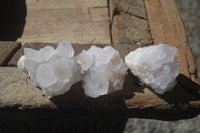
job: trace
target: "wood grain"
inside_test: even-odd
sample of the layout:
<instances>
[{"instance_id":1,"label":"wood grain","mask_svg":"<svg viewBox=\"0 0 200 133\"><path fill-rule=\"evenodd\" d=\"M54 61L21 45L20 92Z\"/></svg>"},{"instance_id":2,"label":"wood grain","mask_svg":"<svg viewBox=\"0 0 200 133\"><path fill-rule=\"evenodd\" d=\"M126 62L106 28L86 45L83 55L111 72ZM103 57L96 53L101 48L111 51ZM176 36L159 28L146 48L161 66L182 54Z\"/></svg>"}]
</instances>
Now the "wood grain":
<instances>
[{"instance_id":1,"label":"wood grain","mask_svg":"<svg viewBox=\"0 0 200 133\"><path fill-rule=\"evenodd\" d=\"M181 66L181 73L185 75L185 76L189 78L194 77L192 78L195 82L198 78L196 77L197 75L197 71L195 65L193 56L190 47L189 47L184 26L179 14L175 1L176 0L145 0L148 18L149 19L152 36L152 37L155 41L155 45L156 44L162 43L177 47L178 49L178 53L177 51L178 56L176 59L180 60Z\"/></svg>"},{"instance_id":2,"label":"wood grain","mask_svg":"<svg viewBox=\"0 0 200 133\"><path fill-rule=\"evenodd\" d=\"M17 68L2 67L4 68L0 68L0 109L1 115L10 114L13 118L7 117L10 119L17 119L21 120L26 119L19 111L25 112L35 117L31 117L30 120L34 120L47 119L51 120L54 119L62 119L65 115L67 118L100 117L104 116L111 117L115 116L120 117L130 117L149 118L167 120L174 120L193 117L199 114L200 106L200 99L195 95L189 93L182 87L178 84L174 90L164 95L158 95L152 92L151 89L146 87L142 85L138 85L137 79L131 74L127 75L124 87L124 89L113 93L96 98L95 99L86 97L82 88L80 82L72 86L71 90L63 95L54 97L49 100L46 98L41 90L33 85L32 81L28 77L28 75L22 72ZM21 118L18 118L18 112L21 116ZM15 113L11 112L15 110ZM53 117L49 117L50 114Z\"/></svg>"},{"instance_id":3,"label":"wood grain","mask_svg":"<svg viewBox=\"0 0 200 133\"><path fill-rule=\"evenodd\" d=\"M143 44L143 45L147 44L151 44L151 34L149 30L149 25L147 20L138 18L138 17L133 16L128 14L122 14L124 13L117 15L114 16L112 26L112 40L114 44Z\"/></svg>"},{"instance_id":4,"label":"wood grain","mask_svg":"<svg viewBox=\"0 0 200 133\"><path fill-rule=\"evenodd\" d=\"M107 5L108 5L106 0L26 0L26 5L27 3L28 10L32 10L47 9L57 9L74 8L91 7L107 7Z\"/></svg>"},{"instance_id":5,"label":"wood grain","mask_svg":"<svg viewBox=\"0 0 200 133\"><path fill-rule=\"evenodd\" d=\"M20 43L14 42L1 41L0 44L0 66L7 66L9 61L18 49L20 49L21 45Z\"/></svg>"},{"instance_id":6,"label":"wood grain","mask_svg":"<svg viewBox=\"0 0 200 133\"><path fill-rule=\"evenodd\" d=\"M30 81L27 74L26 74L22 72L17 68L11 68L4 67L0 68L0 109L8 107L15 108L16 108L20 110L27 107L28 108L54 108L54 104L51 103L43 94L41 90L34 86L33 82Z\"/></svg>"},{"instance_id":7,"label":"wood grain","mask_svg":"<svg viewBox=\"0 0 200 133\"><path fill-rule=\"evenodd\" d=\"M56 1L58 0L27 0L27 13L26 22L23 34L18 40L20 42L52 42L56 43L66 39L73 43L78 43L82 44L86 43L103 44L109 44L110 42L109 19L108 14L108 10L107 1L105 0L100 1L96 0L82 0L84 1L78 0L62 0Z\"/></svg>"},{"instance_id":8,"label":"wood grain","mask_svg":"<svg viewBox=\"0 0 200 133\"><path fill-rule=\"evenodd\" d=\"M151 34L149 28L149 24L147 19L145 6L144 1L140 0L110 0L109 2L110 22L112 27L111 32L112 38L112 42L115 44L143 44L148 45L152 44Z\"/></svg>"},{"instance_id":9,"label":"wood grain","mask_svg":"<svg viewBox=\"0 0 200 133\"><path fill-rule=\"evenodd\" d=\"M109 0L109 7L110 17L113 18L117 12L122 12L135 16L145 19L147 19L146 11L144 1L142 0ZM111 20L112 22L112 19Z\"/></svg>"},{"instance_id":10,"label":"wood grain","mask_svg":"<svg viewBox=\"0 0 200 133\"><path fill-rule=\"evenodd\" d=\"M16 68L17 64L17 63L19 59L24 53L23 49L26 48L30 48L38 50L43 47L48 46L46 45L53 46L55 49L57 46L57 44L55 43L48 43L34 42L30 42L32 43L27 43L23 44L21 48L17 51L9 61L8 64L8 66L15 66ZM113 47L119 50L121 57L121 58L125 59L124 58L127 54L128 53L131 51L135 50L137 48L142 46L134 46L136 45L131 46L127 44L119 45L113 44ZM75 56L82 52L82 50L86 50L90 48L93 44L72 44L73 47L75 51ZM112 44L95 44L95 46L104 47Z\"/></svg>"}]
</instances>

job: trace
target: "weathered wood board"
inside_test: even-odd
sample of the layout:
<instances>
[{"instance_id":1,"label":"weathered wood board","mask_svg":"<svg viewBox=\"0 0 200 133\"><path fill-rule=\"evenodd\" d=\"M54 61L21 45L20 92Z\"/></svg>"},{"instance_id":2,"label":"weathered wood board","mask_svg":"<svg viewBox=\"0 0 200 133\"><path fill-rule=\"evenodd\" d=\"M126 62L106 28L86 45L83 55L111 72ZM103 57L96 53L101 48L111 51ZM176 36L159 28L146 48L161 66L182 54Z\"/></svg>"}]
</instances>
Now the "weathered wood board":
<instances>
[{"instance_id":1,"label":"weathered wood board","mask_svg":"<svg viewBox=\"0 0 200 133\"><path fill-rule=\"evenodd\" d=\"M101 44L110 44L110 35L109 24L108 9L107 0L76 0L26 0L27 9L27 13L25 27L22 36L17 40L20 42L53 42L55 43L66 39L73 43L77 43L82 44L86 43Z\"/></svg>"},{"instance_id":2,"label":"weathered wood board","mask_svg":"<svg viewBox=\"0 0 200 133\"><path fill-rule=\"evenodd\" d=\"M198 80L197 76L197 72L194 60L191 49L188 44L188 43L184 26L179 14L176 4L175 0L161 0L163 1L157 0L145 0L148 18L149 19L152 37L155 40L155 44L163 43L168 44L174 46L178 48L178 56L176 59L180 60L181 66L181 73L188 77L188 78L192 78L193 82Z\"/></svg>"},{"instance_id":3,"label":"weathered wood board","mask_svg":"<svg viewBox=\"0 0 200 133\"><path fill-rule=\"evenodd\" d=\"M147 0L143 1L135 0L122 1L114 0L110 0L110 12L112 32L111 33L114 44L110 44L110 34L108 21L108 17L105 12L108 12L107 3L96 0L83 1L77 0L69 2L59 0L57 4L54 0L46 1L27 0L28 13L27 20L27 26L31 26L35 28L25 27L24 34L21 39L23 45L18 44L18 49L10 49L12 54L6 55L6 61L9 66L16 66L17 61L23 53L23 47L30 47L36 49L49 45L56 47L56 44L47 42L59 42L54 38L62 39L62 35L74 38L69 41L82 44L73 44L76 54L80 53L83 49L87 49L93 44L102 47L106 45L111 45L118 50L123 58L131 51L142 45L118 44L121 36L122 38L122 43L132 42L126 40L132 40L133 44L151 44L152 39L156 40L154 44L163 43L178 47L178 52L176 57L181 63L181 73L177 78L177 84L173 90L162 95L155 94L151 88L144 85L135 77L130 73L126 76L124 86L122 90L103 96L96 98L89 98L85 96L84 91L81 86L81 82L74 85L71 90L63 95L48 99L44 96L42 91L33 84L26 74L15 67L0 67L0 117L11 120L13 119L22 120L39 120L43 119L47 120L58 119L90 118L92 117L96 118L109 117L114 118L119 117L123 118L130 117L149 118L167 120L175 120L188 118L192 118L200 113L200 86L197 81L195 64L191 50L188 44L183 24L181 20L174 0ZM100 31L104 28L103 24L108 25L108 32ZM137 40L135 35L131 36L130 33L138 33L141 38ZM23 43L32 41L43 41L46 43ZM68 20L58 15L70 16L73 18ZM64 31L60 34L53 31L57 28ZM74 35L65 32L72 28ZM96 28L95 34L90 28ZM58 20L61 25L54 25ZM44 34L50 31L55 36L51 36L51 33ZM97 34L99 38L93 39ZM4 48L0 44L0 50ZM67 23L66 27L61 27ZM38 15L41 21L38 21ZM74 17L75 13L78 17ZM46 27L44 29L39 26ZM143 33L136 32L138 30ZM33 17L29 16L31 13ZM38 37L38 40L34 40ZM105 15L100 15L102 13Z\"/></svg>"},{"instance_id":4,"label":"weathered wood board","mask_svg":"<svg viewBox=\"0 0 200 133\"><path fill-rule=\"evenodd\" d=\"M108 5L106 0L26 0L26 5L27 3L28 8L30 8L30 10L47 9L59 9L70 8L74 8L91 7L107 7Z\"/></svg>"},{"instance_id":5,"label":"weathered wood board","mask_svg":"<svg viewBox=\"0 0 200 133\"><path fill-rule=\"evenodd\" d=\"M42 43L36 42L38 43L27 43L23 44L21 48L18 50L16 52L10 60L9 59L8 66L15 66L16 68L17 62L19 59L24 53L23 49L26 48L32 48L38 50L43 47L48 46L46 45L53 46L55 49L57 46L57 44L53 43ZM122 44L124 45L112 45L112 46L120 51L120 54L123 59L129 52L134 50L139 47L143 47L142 46L134 45L133 46L126 44ZM93 45L91 44L72 44L74 49L75 49L75 56L82 52L82 50L90 49L89 48ZM95 44L95 46L104 47L112 44Z\"/></svg>"},{"instance_id":6,"label":"weathered wood board","mask_svg":"<svg viewBox=\"0 0 200 133\"><path fill-rule=\"evenodd\" d=\"M8 64L8 63L12 57L21 46L20 43L14 42L9 42L5 41L7 42L0 42L0 66L7 66Z\"/></svg>"},{"instance_id":7,"label":"weathered wood board","mask_svg":"<svg viewBox=\"0 0 200 133\"><path fill-rule=\"evenodd\" d=\"M145 6L144 1L140 0L110 0L109 2L110 22L112 26L111 28L112 42L115 44L125 44L123 43L130 44L145 44L149 45L152 44L151 34L150 31L149 24L147 19Z\"/></svg>"},{"instance_id":8,"label":"weathered wood board","mask_svg":"<svg viewBox=\"0 0 200 133\"><path fill-rule=\"evenodd\" d=\"M29 76L15 67L0 67L0 109L5 115L5 113L14 110L28 112L35 117L30 119L36 120L43 119L62 119L62 115L57 118L48 118L48 112L45 116L44 112L48 111L54 114L60 113L60 115L64 113L68 117L96 117L100 116L111 117L131 117L150 118L168 120L174 120L193 117L200 113L200 86L194 82L190 79L183 75L179 75L177 79L178 83L174 89L174 90L163 95L159 95L153 92L151 88L145 86L135 77L130 73L126 76L123 89L119 91L97 98L89 98L85 96L84 91L81 86L81 81L73 86L70 91L61 96L54 97L49 100L46 98L41 90L33 85L32 81L27 77ZM28 43L23 45L21 49L13 56L12 60L13 64L11 65L17 66L15 64L21 55L23 55L23 47L30 47L36 49L43 47L47 44L37 43ZM118 50L123 58L129 52L141 46L127 44L119 45L114 44L113 47ZM84 49L88 49L92 44L78 45L80 44L74 44L73 46L76 52L76 55ZM56 47L56 44L48 44L49 45ZM103 47L106 45L98 45L97 46ZM38 113L34 113L35 110ZM23 116L21 119L25 119ZM43 114L41 119L41 114Z\"/></svg>"}]
</instances>

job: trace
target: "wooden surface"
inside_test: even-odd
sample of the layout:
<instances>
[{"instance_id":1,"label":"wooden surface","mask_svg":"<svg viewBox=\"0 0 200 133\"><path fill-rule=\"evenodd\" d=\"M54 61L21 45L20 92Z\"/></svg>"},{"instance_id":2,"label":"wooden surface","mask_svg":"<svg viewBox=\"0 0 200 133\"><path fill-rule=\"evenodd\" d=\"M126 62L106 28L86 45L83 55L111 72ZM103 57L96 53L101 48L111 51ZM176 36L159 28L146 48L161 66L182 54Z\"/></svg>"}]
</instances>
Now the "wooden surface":
<instances>
[{"instance_id":1,"label":"wooden surface","mask_svg":"<svg viewBox=\"0 0 200 133\"><path fill-rule=\"evenodd\" d=\"M118 12L122 12L135 16L140 18L147 19L146 11L144 1L140 0L109 0L109 6L110 12L110 16L114 17L117 13Z\"/></svg>"},{"instance_id":2,"label":"wooden surface","mask_svg":"<svg viewBox=\"0 0 200 133\"><path fill-rule=\"evenodd\" d=\"M26 0L27 12L26 21L23 33L21 37L17 41L24 42L58 42L66 39L73 43L78 43L82 44L86 43L101 44L110 44L110 35L109 24L108 9L107 0L60 0Z\"/></svg>"},{"instance_id":3,"label":"wooden surface","mask_svg":"<svg viewBox=\"0 0 200 133\"><path fill-rule=\"evenodd\" d=\"M145 0L146 7L147 11L147 14L149 19L152 37L155 41L155 44L163 43L168 44L174 46L178 48L178 54L177 52L178 57L176 59L180 60L181 66L181 73L185 75L186 77L190 78L194 81L198 80L197 75L197 71L195 65L194 59L192 55L191 48L189 47L184 26L179 14L176 4L175 0Z\"/></svg>"},{"instance_id":4,"label":"wooden surface","mask_svg":"<svg viewBox=\"0 0 200 133\"><path fill-rule=\"evenodd\" d=\"M33 43L27 43L23 44L21 48L19 50L15 51L14 55L12 57L8 62L8 66L12 66L16 67L16 65L19 59L24 53L23 49L26 48L32 48L38 50L43 47L48 46L46 45L53 46L55 49L57 46L57 44L53 43L38 43L40 42L35 43L31 42ZM139 47L143 47L142 46L134 45L122 44L124 45L115 45L115 44L113 45L112 46L120 51L120 54L123 59L129 52L134 50ZM82 52L83 49L88 49L93 45L91 44L72 44L74 49L75 49L75 56ZM104 47L108 45L112 45L111 44L95 44L95 46ZM1 49L1 45L0 47Z\"/></svg>"},{"instance_id":5,"label":"wooden surface","mask_svg":"<svg viewBox=\"0 0 200 133\"><path fill-rule=\"evenodd\" d=\"M20 43L14 42L0 42L0 66L7 66L8 64L8 63L17 50L20 49L21 46Z\"/></svg>"},{"instance_id":6,"label":"wooden surface","mask_svg":"<svg viewBox=\"0 0 200 133\"><path fill-rule=\"evenodd\" d=\"M155 44L164 43L178 47L178 52L176 59L180 59L181 65L181 73L177 78L177 84L173 90L163 95L159 95L153 92L151 88L145 86L135 77L130 73L126 76L124 86L122 90L96 98L90 98L86 97L80 83L74 84L71 90L63 95L52 98L50 100L45 97L40 89L35 87L27 75L19 70L15 67L8 66L16 66L17 61L23 53L23 47L30 47L36 49L49 45L56 47L55 43L28 43L38 37L55 40L44 34L35 34L38 29L41 33L45 33L47 29L56 28L62 28L57 25L50 24L50 26L45 22L56 22L58 18L52 17L47 17L48 21L44 16L48 15L50 10L50 15L57 16L68 13L67 17L77 13L79 17L70 20L71 27L78 22L82 22L81 26L88 22L87 18L96 23L103 22L104 20L109 21L103 17L97 14L108 11L107 7L101 5L102 8L97 8L102 3L96 0L83 2L84 7L76 0L75 3L65 7L61 4L64 0L54 4L45 0L46 4L39 4L35 1L27 0L27 6L32 5L30 13L35 14L35 18L27 17L27 23L35 27L30 29L34 33L28 32L26 27L24 33L34 38L29 38L27 43L22 42L17 49L12 50L11 54L5 56L8 67L0 67L0 117L6 120L11 120L15 119L20 120L54 120L66 118L70 119L79 118L98 118L109 117L113 118L120 117L130 117L149 118L165 120L175 120L196 117L200 112L200 85L198 84L196 75L197 73L191 49L188 45L184 27L180 17L174 0L146 0L139 13L137 12L139 8L131 7L135 5L126 4L131 1L125 1L111 0L109 7L112 30L118 31L117 32L127 40L126 37L130 40L134 40L131 35L127 36L129 32L135 33L139 29L147 28L149 32L150 40L155 39ZM78 26L75 40L79 42L81 39L81 44L73 44L76 54L80 53L83 49L88 49L93 43L101 47L107 45L111 45L118 50L123 58L131 51L144 45L117 44L119 43L112 44L105 39L99 39L104 42L92 41L85 43L88 41L82 41L86 34L79 33L81 28L78 25L74 25L75 28ZM91 11L90 17L83 17L87 12L85 7ZM42 23L45 29L37 27L36 23ZM137 0L133 0L138 6L142 3ZM35 20L39 14L42 22ZM97 33L102 34L104 33L95 31L90 37ZM7 50L1 44L0 50ZM45 9L40 14L40 6ZM63 24L68 21L61 18ZM111 32L113 41L115 32ZM142 44L141 41L133 44ZM91 1L95 7L91 7ZM92 28L91 23L87 27ZM93 32L87 28L87 32ZM104 26L100 26L100 28L104 29ZM63 31L68 31L64 27ZM142 37L142 32L138 34ZM147 12L147 16L143 15ZM126 17L128 21L124 21ZM6 42L10 45L11 42ZM67 33L63 33L65 36ZM149 44L147 42L143 44Z\"/></svg>"},{"instance_id":7,"label":"wooden surface","mask_svg":"<svg viewBox=\"0 0 200 133\"><path fill-rule=\"evenodd\" d=\"M113 43L118 44L150 44L152 43L151 38L151 36L149 30L148 21L144 19L141 19L132 15L126 14L118 14L120 15L115 15L113 19L112 28L112 37Z\"/></svg>"},{"instance_id":8,"label":"wooden surface","mask_svg":"<svg viewBox=\"0 0 200 133\"><path fill-rule=\"evenodd\" d=\"M112 42L115 44L145 44L149 45L152 44L151 33L150 34L149 24L147 19L145 6L143 1L141 0L110 0L109 2L110 22L112 26L111 28Z\"/></svg>"},{"instance_id":9,"label":"wooden surface","mask_svg":"<svg viewBox=\"0 0 200 133\"><path fill-rule=\"evenodd\" d=\"M70 118L74 117L78 117L82 118L87 117L115 117L116 115L119 117L129 117L150 118L166 120L174 120L193 117L200 113L200 86L184 75L180 75L177 79L178 83L172 91L163 95L159 95L153 92L152 89L141 84L139 80L130 73L126 76L124 86L122 90L96 98L89 98L85 96L84 91L81 86L81 82L73 85L70 91L61 96L54 97L49 100L46 98L41 90L33 85L32 81L27 77L29 76L15 67L0 67L0 109L3 115L7 114L11 115L22 116L20 119L25 119L22 112L28 112L34 118L28 118L32 120L47 119L62 119L63 115ZM114 44L113 47L119 51L123 59L127 53L141 46L127 44L119 45ZM18 50L11 60L16 63L20 56L23 55L23 47L30 47L36 49L46 46L41 43L29 43L23 45L21 49ZM88 49L92 44L87 44L83 45L73 44L76 54L80 53L83 49ZM48 115L58 114L59 112L58 118L49 118ZM56 47L56 44L47 44L55 47ZM14 110L18 112L15 114L11 113ZM97 46L103 47L106 45L98 45ZM14 117L13 119L18 118Z\"/></svg>"}]
</instances>

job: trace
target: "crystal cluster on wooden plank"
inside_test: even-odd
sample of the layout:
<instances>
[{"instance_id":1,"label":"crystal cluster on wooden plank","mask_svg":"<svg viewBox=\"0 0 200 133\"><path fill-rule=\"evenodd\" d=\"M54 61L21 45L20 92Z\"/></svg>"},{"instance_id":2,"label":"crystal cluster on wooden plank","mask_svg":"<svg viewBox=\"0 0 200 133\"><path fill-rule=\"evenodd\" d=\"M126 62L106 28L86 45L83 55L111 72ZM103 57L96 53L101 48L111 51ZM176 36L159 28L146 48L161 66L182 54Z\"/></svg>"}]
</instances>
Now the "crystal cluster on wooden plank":
<instances>
[{"instance_id":1,"label":"crystal cluster on wooden plank","mask_svg":"<svg viewBox=\"0 0 200 133\"><path fill-rule=\"evenodd\" d=\"M29 48L24 48L24 54L19 60L17 64L19 68L28 73L28 74L35 84L37 86L41 88L46 95L50 98L54 96L61 95L65 93L70 90L72 85L82 80L83 83L82 86L87 96L95 98L112 92L118 90L122 89L125 77L128 67L134 75L138 77L142 82L148 86L152 87L156 93L161 94L171 90L176 84L176 78L180 71L180 62L175 60L174 59L177 49L171 46L165 44L161 44L157 46L153 45L148 47L139 48L134 51L130 52L125 58L125 64L120 57L119 51L115 50L113 47L109 46L102 48L93 46L88 50L83 50L78 56L74 57L74 50L70 42L66 41L61 41L55 50L52 46L47 46L38 50L39 51Z\"/></svg>"},{"instance_id":2,"label":"crystal cluster on wooden plank","mask_svg":"<svg viewBox=\"0 0 200 133\"><path fill-rule=\"evenodd\" d=\"M31 79L36 85L36 86L40 87L49 98L53 96L59 95L63 94L69 90L73 84L81 80L80 67L76 62L76 58L74 58L74 50L71 45L69 41L63 41L59 43L57 48L55 50L53 47L49 46L42 48L38 51L30 48L24 48L24 55L19 59L18 63L18 67L25 71L27 71Z\"/></svg>"},{"instance_id":3,"label":"crystal cluster on wooden plank","mask_svg":"<svg viewBox=\"0 0 200 133\"><path fill-rule=\"evenodd\" d=\"M161 94L171 90L176 84L176 77L179 75L180 71L180 62L176 60L174 60L174 58L177 52L177 48L164 44L159 44L158 46L154 45L146 47L136 49L136 50L131 52L125 57L125 61L132 73L138 77L145 84L151 87L156 93Z\"/></svg>"},{"instance_id":4,"label":"crystal cluster on wooden plank","mask_svg":"<svg viewBox=\"0 0 200 133\"><path fill-rule=\"evenodd\" d=\"M87 96L93 97L95 98L102 95L107 94L116 90L122 89L125 75L126 75L128 67L124 64L122 59L120 57L119 52L110 46L108 46L102 49L95 46L93 46L87 51L83 51L76 57L74 57L74 50L71 44L67 41L63 41L59 43L57 48L55 50L53 47L49 46L42 48L38 51L30 48L24 48L24 54L19 60L17 66L24 71L28 72L29 76L36 86L40 87L49 98L57 95L61 95L70 90L71 86L77 82L83 79L83 87Z\"/></svg>"},{"instance_id":5,"label":"crystal cluster on wooden plank","mask_svg":"<svg viewBox=\"0 0 200 133\"><path fill-rule=\"evenodd\" d=\"M80 65L84 72L83 79L83 87L85 91L86 95L87 95L94 98L117 90L120 90L123 86L124 79L127 72L128 67L124 64L122 59L120 57L119 52L110 46L107 46L103 48L95 47L97 46L93 46L87 51L83 50L82 53L78 54L77 61Z\"/></svg>"}]
</instances>

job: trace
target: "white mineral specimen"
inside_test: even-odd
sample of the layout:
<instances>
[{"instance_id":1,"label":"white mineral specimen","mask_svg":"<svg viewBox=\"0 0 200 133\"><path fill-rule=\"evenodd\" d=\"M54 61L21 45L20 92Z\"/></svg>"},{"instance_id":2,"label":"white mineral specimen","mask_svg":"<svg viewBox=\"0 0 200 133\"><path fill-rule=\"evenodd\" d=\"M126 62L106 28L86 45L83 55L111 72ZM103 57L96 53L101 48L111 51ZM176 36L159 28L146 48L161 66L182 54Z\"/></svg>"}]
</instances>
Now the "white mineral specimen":
<instances>
[{"instance_id":1,"label":"white mineral specimen","mask_svg":"<svg viewBox=\"0 0 200 133\"><path fill-rule=\"evenodd\" d=\"M73 84L81 80L80 67L77 63L75 58L74 55L74 50L71 45L69 41L63 41L59 43L57 48L55 50L53 47L49 46L42 48L38 51L30 48L25 48L24 51L24 56L22 56L19 60L17 64L19 68L25 71L27 71L30 77L34 82L36 85L40 87L49 98L53 96L59 95L63 94L69 90Z\"/></svg>"},{"instance_id":2,"label":"white mineral specimen","mask_svg":"<svg viewBox=\"0 0 200 133\"><path fill-rule=\"evenodd\" d=\"M120 90L123 86L124 79L127 72L128 67L124 64L122 59L120 57L119 52L110 46L104 47L105 48L101 48L94 46L93 46L87 51L83 50L77 57L77 63L80 64L81 68L84 72L83 77L83 86L86 95L95 98L99 96L107 94L116 90Z\"/></svg>"},{"instance_id":3,"label":"white mineral specimen","mask_svg":"<svg viewBox=\"0 0 200 133\"><path fill-rule=\"evenodd\" d=\"M135 75L145 84L153 88L156 93L161 94L171 90L176 84L176 78L179 74L180 70L180 62L174 60L177 50L176 48L165 44L160 44L156 46L155 45L147 47L139 48L134 51L130 52L125 58L125 61L128 66L134 75Z\"/></svg>"},{"instance_id":4,"label":"white mineral specimen","mask_svg":"<svg viewBox=\"0 0 200 133\"><path fill-rule=\"evenodd\" d=\"M24 48L24 55L19 60L17 64L19 68L28 73L31 79L35 84L40 87L49 98L53 96L59 95L63 94L69 90L73 84L83 79L83 87L87 96L93 97L97 97L101 95L107 94L116 90L120 90L123 86L124 79L128 69L127 65L123 63L123 61L120 57L119 52L110 46L103 48L99 48L93 45L88 51L84 50L76 57L74 57L74 50L71 45L68 41L64 41L59 43L57 48L55 50L52 46L47 46L37 51L30 48Z\"/></svg>"}]
</instances>

